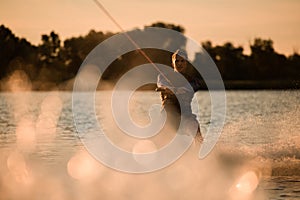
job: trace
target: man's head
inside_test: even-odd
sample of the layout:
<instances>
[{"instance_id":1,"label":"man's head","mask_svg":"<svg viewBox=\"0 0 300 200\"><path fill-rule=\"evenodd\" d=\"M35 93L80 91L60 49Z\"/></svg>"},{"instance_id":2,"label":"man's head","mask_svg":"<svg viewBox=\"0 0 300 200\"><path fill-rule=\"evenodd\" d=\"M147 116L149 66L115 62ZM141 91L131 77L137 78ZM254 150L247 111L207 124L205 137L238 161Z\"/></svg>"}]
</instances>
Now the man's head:
<instances>
[{"instance_id":1,"label":"man's head","mask_svg":"<svg viewBox=\"0 0 300 200\"><path fill-rule=\"evenodd\" d=\"M174 69L174 71L176 71L180 73L185 73L187 69L187 53L185 51L181 50L177 50L172 56L172 65Z\"/></svg>"}]
</instances>

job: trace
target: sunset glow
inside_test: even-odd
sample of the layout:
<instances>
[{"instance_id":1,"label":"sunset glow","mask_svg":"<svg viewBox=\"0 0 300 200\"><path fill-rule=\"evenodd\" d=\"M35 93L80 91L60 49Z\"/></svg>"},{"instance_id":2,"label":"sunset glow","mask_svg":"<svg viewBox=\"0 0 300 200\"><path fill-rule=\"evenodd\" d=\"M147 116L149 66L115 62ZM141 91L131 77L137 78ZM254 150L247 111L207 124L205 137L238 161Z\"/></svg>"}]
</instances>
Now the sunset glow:
<instances>
[{"instance_id":1,"label":"sunset glow","mask_svg":"<svg viewBox=\"0 0 300 200\"><path fill-rule=\"evenodd\" d=\"M295 51L299 51L300 45L300 13L298 12L300 8L300 2L295 0L277 1L268 0L260 1L217 0L211 1L196 0L180 1L179 0L153 1L148 0L144 1L133 0L125 1L115 0L111 1L107 0L102 0L101 2L111 14L126 31L137 27L141 28L146 25L159 21L182 25L186 30L186 34L195 40L200 42L210 40L216 44L222 44L227 41L233 42L236 45L241 45L246 49L249 42L256 37L269 38L273 40L275 49L280 53L291 54ZM100 9L95 5L93 1L85 1L81 0L75 1L66 0L60 1L52 1L48 0L42 1L30 0L26 1L14 0L9 1L5 1L1 3L0 12L1 23L7 26L20 37L24 37L34 44L40 43L41 34L47 34L53 30L57 32L63 40L72 37L86 34L92 29L106 32L107 31L118 32L120 31Z\"/></svg>"}]
</instances>

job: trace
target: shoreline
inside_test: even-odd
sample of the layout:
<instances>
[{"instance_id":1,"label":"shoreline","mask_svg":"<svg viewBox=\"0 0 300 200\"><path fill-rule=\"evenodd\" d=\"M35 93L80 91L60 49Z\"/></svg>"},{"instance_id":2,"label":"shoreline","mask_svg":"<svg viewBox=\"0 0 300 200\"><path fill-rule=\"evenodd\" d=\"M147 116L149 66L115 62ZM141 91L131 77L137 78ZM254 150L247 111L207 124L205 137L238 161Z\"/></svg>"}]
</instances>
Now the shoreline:
<instances>
[{"instance_id":1,"label":"shoreline","mask_svg":"<svg viewBox=\"0 0 300 200\"><path fill-rule=\"evenodd\" d=\"M300 80L264 80L260 81L246 80L229 80L224 82L225 90L300 90ZM20 82L16 85L10 84L4 81L0 81L0 92L28 91L73 91L74 79L60 83L46 82L40 83L42 82L35 82L23 84L24 83ZM113 90L115 85L116 81L103 81L98 84L97 91ZM155 91L156 84L147 84L137 89L137 91ZM212 90L220 90L219 83L211 81ZM204 80L201 84L202 86L200 91L207 90ZM132 88L128 88L129 90Z\"/></svg>"}]
</instances>

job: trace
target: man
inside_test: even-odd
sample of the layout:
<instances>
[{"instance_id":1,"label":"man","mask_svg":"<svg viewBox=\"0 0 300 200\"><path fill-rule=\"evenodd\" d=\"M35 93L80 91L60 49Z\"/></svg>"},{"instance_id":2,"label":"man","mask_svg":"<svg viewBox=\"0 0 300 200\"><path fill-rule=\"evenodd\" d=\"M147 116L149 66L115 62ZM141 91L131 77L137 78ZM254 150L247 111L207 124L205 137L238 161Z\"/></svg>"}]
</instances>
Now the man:
<instances>
[{"instance_id":1,"label":"man","mask_svg":"<svg viewBox=\"0 0 300 200\"><path fill-rule=\"evenodd\" d=\"M186 52L182 50L177 50L172 56L172 64L174 71L171 73L163 74L159 74L158 77L157 84L158 88L155 90L161 92L162 107L167 113L167 123L170 124L177 130L182 118L187 130L192 127L196 126L197 130L197 136L202 139L199 125L195 114L192 113L191 104L193 96L196 91L200 89L200 78L191 72L192 71L188 65ZM186 134L194 134L186 131L185 135Z\"/></svg>"}]
</instances>

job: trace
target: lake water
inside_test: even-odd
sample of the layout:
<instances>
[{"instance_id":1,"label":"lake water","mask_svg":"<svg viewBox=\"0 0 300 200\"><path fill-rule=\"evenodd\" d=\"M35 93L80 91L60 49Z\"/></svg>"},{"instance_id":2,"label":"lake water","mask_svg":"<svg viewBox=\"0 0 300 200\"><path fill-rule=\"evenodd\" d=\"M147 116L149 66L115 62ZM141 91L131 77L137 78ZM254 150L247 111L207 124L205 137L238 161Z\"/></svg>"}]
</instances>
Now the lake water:
<instances>
[{"instance_id":1,"label":"lake water","mask_svg":"<svg viewBox=\"0 0 300 200\"><path fill-rule=\"evenodd\" d=\"M85 149L76 134L72 111L72 92L34 92L0 93L0 199L135 199L254 199L300 199L300 91L295 91L227 91L226 121L218 143L210 154L203 160L198 159L198 147L191 147L178 161L167 167L155 172L143 174L129 174L113 170L96 161ZM110 106L109 102L110 92L105 91L95 93L97 116L110 139L122 148L131 151L136 140L124 143L122 134L115 126L109 113ZM148 110L151 104L160 103L159 94L152 92L136 92L133 96L129 107L133 120L142 123L148 120ZM197 100L193 101L193 108L200 107L197 114L201 125L201 130L204 136L210 123L211 109L209 94L204 91L196 92ZM83 123L89 124L89 119L82 117ZM84 114L84 105L76 105L82 107Z\"/></svg>"}]
</instances>

